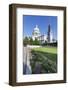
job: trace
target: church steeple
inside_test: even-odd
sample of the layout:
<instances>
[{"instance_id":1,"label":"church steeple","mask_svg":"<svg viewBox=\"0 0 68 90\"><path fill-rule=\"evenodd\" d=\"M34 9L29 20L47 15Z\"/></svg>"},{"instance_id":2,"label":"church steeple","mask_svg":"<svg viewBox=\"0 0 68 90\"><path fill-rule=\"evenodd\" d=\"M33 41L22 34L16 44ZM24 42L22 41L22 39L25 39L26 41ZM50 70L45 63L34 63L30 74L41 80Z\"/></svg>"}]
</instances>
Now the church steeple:
<instances>
[{"instance_id":1,"label":"church steeple","mask_svg":"<svg viewBox=\"0 0 68 90\"><path fill-rule=\"evenodd\" d=\"M49 43L50 41L50 37L51 27L49 23L48 28L47 37Z\"/></svg>"}]
</instances>

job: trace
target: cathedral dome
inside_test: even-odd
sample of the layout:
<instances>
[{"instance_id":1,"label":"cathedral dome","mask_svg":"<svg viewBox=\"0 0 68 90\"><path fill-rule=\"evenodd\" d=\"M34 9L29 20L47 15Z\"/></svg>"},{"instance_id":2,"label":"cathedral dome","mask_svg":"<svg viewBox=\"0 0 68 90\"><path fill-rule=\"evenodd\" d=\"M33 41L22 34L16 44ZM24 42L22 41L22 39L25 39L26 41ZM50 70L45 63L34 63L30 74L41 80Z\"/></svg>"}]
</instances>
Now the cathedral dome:
<instances>
[{"instance_id":1,"label":"cathedral dome","mask_svg":"<svg viewBox=\"0 0 68 90\"><path fill-rule=\"evenodd\" d=\"M38 25L36 25L36 26L33 30L32 37L34 41L35 39L36 38L40 36L40 31L38 27Z\"/></svg>"},{"instance_id":2,"label":"cathedral dome","mask_svg":"<svg viewBox=\"0 0 68 90\"><path fill-rule=\"evenodd\" d=\"M36 25L36 28L35 26L34 31L39 31L38 25Z\"/></svg>"},{"instance_id":3,"label":"cathedral dome","mask_svg":"<svg viewBox=\"0 0 68 90\"><path fill-rule=\"evenodd\" d=\"M37 24L33 31L33 34L40 34L40 31Z\"/></svg>"}]
</instances>

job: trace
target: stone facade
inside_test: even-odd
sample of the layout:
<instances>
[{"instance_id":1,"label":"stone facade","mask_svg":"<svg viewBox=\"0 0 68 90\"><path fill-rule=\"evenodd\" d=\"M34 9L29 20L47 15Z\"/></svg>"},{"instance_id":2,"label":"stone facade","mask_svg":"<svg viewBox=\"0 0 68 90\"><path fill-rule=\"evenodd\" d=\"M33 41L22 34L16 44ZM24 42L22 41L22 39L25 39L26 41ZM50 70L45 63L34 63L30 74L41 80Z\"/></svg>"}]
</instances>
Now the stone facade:
<instances>
[{"instance_id":1,"label":"stone facade","mask_svg":"<svg viewBox=\"0 0 68 90\"><path fill-rule=\"evenodd\" d=\"M41 35L40 29L39 28L37 24L33 31L32 35L32 39L35 40L35 38L39 40L43 43L45 43L46 40L48 43L54 42L53 41L53 36L50 25L48 25L48 30L47 34Z\"/></svg>"}]
</instances>

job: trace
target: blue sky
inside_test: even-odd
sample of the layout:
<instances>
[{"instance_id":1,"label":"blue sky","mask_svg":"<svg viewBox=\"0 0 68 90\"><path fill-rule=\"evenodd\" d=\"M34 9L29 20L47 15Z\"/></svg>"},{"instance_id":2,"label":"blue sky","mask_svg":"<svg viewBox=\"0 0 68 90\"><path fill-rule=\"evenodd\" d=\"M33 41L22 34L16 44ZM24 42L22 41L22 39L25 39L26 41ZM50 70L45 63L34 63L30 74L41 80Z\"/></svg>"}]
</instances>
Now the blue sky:
<instances>
[{"instance_id":1,"label":"blue sky","mask_svg":"<svg viewBox=\"0 0 68 90\"><path fill-rule=\"evenodd\" d=\"M23 17L23 21L24 29L23 27L24 35L24 36L28 36L26 37L32 36L33 29L34 29L37 24L39 28L40 29L41 35L46 34L47 34L48 28L49 23L50 24L53 35L54 39L57 39L57 16L38 16L28 15L24 15Z\"/></svg>"}]
</instances>

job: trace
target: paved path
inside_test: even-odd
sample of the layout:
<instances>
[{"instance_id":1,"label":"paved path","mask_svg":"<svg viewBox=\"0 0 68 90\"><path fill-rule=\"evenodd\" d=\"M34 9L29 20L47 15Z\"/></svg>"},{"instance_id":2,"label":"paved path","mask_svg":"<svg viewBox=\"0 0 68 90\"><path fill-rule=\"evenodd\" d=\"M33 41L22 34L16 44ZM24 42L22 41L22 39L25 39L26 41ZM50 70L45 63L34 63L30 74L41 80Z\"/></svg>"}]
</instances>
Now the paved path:
<instances>
[{"instance_id":1,"label":"paved path","mask_svg":"<svg viewBox=\"0 0 68 90\"><path fill-rule=\"evenodd\" d=\"M24 54L23 58L24 56L23 61L23 73L26 74L31 74L32 73L30 63L30 49L28 47L24 47Z\"/></svg>"}]
</instances>

